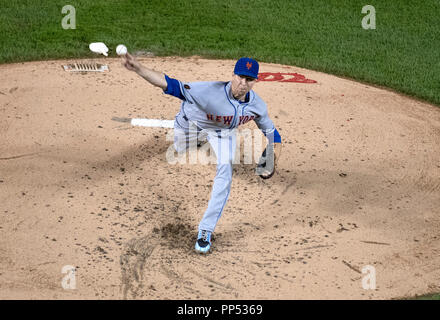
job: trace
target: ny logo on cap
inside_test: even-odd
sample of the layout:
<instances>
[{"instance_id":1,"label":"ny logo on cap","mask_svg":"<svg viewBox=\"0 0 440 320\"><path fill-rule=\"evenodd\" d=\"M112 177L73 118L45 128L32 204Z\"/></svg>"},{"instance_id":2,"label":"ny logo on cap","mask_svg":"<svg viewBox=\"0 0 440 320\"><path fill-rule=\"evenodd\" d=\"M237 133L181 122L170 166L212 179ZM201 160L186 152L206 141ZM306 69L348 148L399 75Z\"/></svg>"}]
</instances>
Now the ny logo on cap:
<instances>
[{"instance_id":1,"label":"ny logo on cap","mask_svg":"<svg viewBox=\"0 0 440 320\"><path fill-rule=\"evenodd\" d=\"M249 71L252 67L252 63L248 62L247 62L246 66Z\"/></svg>"}]
</instances>

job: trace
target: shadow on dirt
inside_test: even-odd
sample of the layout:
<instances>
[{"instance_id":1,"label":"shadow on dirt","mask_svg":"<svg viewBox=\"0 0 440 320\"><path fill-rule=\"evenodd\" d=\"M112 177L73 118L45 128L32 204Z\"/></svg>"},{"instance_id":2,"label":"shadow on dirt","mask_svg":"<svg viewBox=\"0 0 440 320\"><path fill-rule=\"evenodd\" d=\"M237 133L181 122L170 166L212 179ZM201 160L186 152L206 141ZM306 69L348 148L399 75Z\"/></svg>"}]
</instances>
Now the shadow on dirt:
<instances>
[{"instance_id":1,"label":"shadow on dirt","mask_svg":"<svg viewBox=\"0 0 440 320\"><path fill-rule=\"evenodd\" d=\"M129 295L134 299L144 294L144 283L143 275L145 270L150 264L153 255L158 256L161 260L162 249L166 249L167 252L175 251L179 253L188 255L192 252L195 236L194 228L191 225L179 222L174 223L165 223L161 228L154 228L150 234L140 238L133 238L125 244L120 257L121 275L121 287L123 295L123 299L128 299Z\"/></svg>"}]
</instances>

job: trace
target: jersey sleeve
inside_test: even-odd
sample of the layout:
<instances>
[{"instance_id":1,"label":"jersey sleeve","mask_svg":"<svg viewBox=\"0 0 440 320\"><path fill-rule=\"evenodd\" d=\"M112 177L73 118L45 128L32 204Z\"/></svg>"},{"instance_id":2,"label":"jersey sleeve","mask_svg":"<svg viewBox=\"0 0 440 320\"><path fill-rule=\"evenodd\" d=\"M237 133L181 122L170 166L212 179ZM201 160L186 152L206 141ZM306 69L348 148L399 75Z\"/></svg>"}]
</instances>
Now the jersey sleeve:
<instances>
[{"instance_id":1,"label":"jersey sleeve","mask_svg":"<svg viewBox=\"0 0 440 320\"><path fill-rule=\"evenodd\" d=\"M268 112L266 104L260 99L259 99L257 107L257 116L254 120L258 128L264 132L266 134L272 132L275 128L273 123L268 114Z\"/></svg>"},{"instance_id":2,"label":"jersey sleeve","mask_svg":"<svg viewBox=\"0 0 440 320\"><path fill-rule=\"evenodd\" d=\"M266 105L263 101L261 104L261 109L262 111L260 115L254 119L255 122L257 126L263 133L267 138L270 144L271 143L281 143L281 137L274 125L268 114L267 107Z\"/></svg>"}]
</instances>

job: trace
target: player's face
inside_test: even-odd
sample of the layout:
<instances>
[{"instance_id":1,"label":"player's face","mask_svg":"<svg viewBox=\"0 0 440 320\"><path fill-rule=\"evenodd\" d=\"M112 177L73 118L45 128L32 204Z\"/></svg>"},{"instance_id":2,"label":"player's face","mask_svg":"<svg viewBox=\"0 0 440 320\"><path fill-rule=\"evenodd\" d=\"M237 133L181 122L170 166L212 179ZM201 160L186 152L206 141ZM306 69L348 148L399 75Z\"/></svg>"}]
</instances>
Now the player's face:
<instances>
[{"instance_id":1,"label":"player's face","mask_svg":"<svg viewBox=\"0 0 440 320\"><path fill-rule=\"evenodd\" d=\"M256 82L256 79L246 76L233 74L232 80L231 83L231 92L235 98L243 98L252 88Z\"/></svg>"}]
</instances>

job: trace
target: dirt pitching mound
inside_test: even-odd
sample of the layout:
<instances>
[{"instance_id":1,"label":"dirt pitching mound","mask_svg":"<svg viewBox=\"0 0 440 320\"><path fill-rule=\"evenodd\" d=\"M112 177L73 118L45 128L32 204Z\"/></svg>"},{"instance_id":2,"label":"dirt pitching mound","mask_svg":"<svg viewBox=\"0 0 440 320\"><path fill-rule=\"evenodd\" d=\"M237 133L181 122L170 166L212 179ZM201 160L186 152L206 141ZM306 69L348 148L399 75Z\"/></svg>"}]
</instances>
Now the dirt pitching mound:
<instances>
[{"instance_id":1,"label":"dirt pitching mound","mask_svg":"<svg viewBox=\"0 0 440 320\"><path fill-rule=\"evenodd\" d=\"M206 256L197 255L193 250L198 223L207 205L216 165L168 164L165 155L172 142L167 139L170 129L133 127L112 121L112 117L174 119L181 103L122 67L119 59L99 59L99 63L108 64L110 71L78 73L64 71L62 66L74 61L55 61L2 65L0 85L0 299L67 299L88 298L129 299L386 299L440 291L440 197L440 108L389 91L324 74L294 67L261 63L260 68L265 80L256 84L255 91L267 102L270 115L283 138L283 153L275 176L266 182L255 176L253 164L235 166L231 194L215 233L212 253ZM169 58L141 58L142 63L183 81L230 80L235 61ZM251 121L244 128L256 128Z\"/></svg>"}]
</instances>

